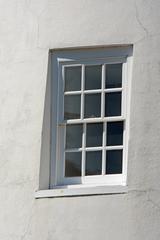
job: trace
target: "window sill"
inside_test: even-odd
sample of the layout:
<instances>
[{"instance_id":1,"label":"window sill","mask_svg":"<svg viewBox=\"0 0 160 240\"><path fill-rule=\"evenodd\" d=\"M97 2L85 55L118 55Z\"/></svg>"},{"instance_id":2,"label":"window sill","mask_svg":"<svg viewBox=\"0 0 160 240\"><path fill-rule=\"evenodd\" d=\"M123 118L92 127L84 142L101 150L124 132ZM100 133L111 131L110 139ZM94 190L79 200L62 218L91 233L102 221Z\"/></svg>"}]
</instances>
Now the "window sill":
<instances>
[{"instance_id":1,"label":"window sill","mask_svg":"<svg viewBox=\"0 0 160 240\"><path fill-rule=\"evenodd\" d=\"M127 186L117 185L111 186L105 185L97 186L93 185L89 186L75 185L72 186L57 186L56 188L45 190L39 190L35 192L35 197L36 199L43 198L51 198L58 197L77 196L94 195L111 194L121 194L129 192Z\"/></svg>"}]
</instances>

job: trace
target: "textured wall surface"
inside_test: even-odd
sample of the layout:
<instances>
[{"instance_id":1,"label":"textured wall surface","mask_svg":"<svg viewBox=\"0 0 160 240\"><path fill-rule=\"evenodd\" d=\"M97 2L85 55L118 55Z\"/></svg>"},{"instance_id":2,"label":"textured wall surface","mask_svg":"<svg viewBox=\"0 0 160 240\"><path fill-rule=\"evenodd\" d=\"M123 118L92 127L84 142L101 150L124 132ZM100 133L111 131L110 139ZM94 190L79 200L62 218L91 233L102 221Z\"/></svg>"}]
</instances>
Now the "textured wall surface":
<instances>
[{"instance_id":1,"label":"textured wall surface","mask_svg":"<svg viewBox=\"0 0 160 240\"><path fill-rule=\"evenodd\" d=\"M160 45L160 0L154 0L66 0L0 0L0 240L95 240L99 239L112 240L122 239L127 240L160 240L160 183L159 179L160 171ZM106 46L115 44L133 44L134 48L133 55L133 65L130 114L131 118L128 167L128 182L129 190L128 194L44 199L34 199L34 192L38 190L41 146L41 137L47 76L48 54L49 49L73 47L98 46Z\"/></svg>"}]
</instances>

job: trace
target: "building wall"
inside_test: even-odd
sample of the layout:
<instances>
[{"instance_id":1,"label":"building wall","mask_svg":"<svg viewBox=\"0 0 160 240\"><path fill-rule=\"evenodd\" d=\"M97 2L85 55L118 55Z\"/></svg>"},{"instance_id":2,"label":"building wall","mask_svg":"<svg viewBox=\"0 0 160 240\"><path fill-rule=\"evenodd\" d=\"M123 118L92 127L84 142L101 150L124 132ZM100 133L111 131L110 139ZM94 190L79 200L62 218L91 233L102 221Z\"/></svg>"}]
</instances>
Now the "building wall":
<instances>
[{"instance_id":1,"label":"building wall","mask_svg":"<svg viewBox=\"0 0 160 240\"><path fill-rule=\"evenodd\" d=\"M104 239L115 240L119 239L128 240L160 240L160 183L159 179L160 169L160 123L160 30L159 26L160 20L160 0L81 0L77 1L73 0L0 0L0 239L5 240L63 240L91 240ZM133 67L131 92L129 156L128 161L128 183L129 191L125 194L104 195L93 196L34 199L34 192L39 188L39 180L41 145L41 139L47 78L48 58L49 49L84 47L109 46L117 45L133 44Z\"/></svg>"}]
</instances>

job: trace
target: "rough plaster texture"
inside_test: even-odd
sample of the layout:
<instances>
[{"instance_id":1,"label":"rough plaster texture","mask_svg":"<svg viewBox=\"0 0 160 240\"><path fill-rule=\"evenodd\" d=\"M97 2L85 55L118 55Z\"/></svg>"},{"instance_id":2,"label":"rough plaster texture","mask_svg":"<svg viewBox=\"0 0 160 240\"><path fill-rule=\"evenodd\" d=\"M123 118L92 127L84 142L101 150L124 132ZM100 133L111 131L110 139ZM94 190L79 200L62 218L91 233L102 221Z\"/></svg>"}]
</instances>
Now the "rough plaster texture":
<instances>
[{"instance_id":1,"label":"rough plaster texture","mask_svg":"<svg viewBox=\"0 0 160 240\"><path fill-rule=\"evenodd\" d=\"M160 240L160 183L159 179L160 169L160 144L160 53L160 0L77 0L0 0L0 142L0 240L7 240L95 240L99 239L114 240L120 239L127 240ZM115 44L133 44L134 48L133 57L134 57L131 96L131 105L130 114L131 118L128 167L128 182L129 190L127 194L46 199L34 200L34 193L37 188L38 190L41 148L41 138L47 77L48 53L49 49L73 47L100 46L107 46Z\"/></svg>"}]
</instances>

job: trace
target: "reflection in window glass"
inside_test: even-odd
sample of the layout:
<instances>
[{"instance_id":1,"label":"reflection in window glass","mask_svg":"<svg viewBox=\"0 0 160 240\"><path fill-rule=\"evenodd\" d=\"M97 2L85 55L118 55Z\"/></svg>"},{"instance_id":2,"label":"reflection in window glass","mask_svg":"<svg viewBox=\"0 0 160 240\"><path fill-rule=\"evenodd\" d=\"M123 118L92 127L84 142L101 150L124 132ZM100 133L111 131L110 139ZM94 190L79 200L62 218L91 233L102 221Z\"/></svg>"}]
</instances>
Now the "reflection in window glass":
<instances>
[{"instance_id":1,"label":"reflection in window glass","mask_svg":"<svg viewBox=\"0 0 160 240\"><path fill-rule=\"evenodd\" d=\"M89 123L91 124L87 124L87 128L86 141L86 147L102 146L102 140L103 128L103 124L101 123Z\"/></svg>"},{"instance_id":2,"label":"reflection in window glass","mask_svg":"<svg viewBox=\"0 0 160 240\"><path fill-rule=\"evenodd\" d=\"M86 152L86 166L85 175L101 175L102 171L102 152L100 151L95 151L91 152Z\"/></svg>"},{"instance_id":3,"label":"reflection in window glass","mask_svg":"<svg viewBox=\"0 0 160 240\"><path fill-rule=\"evenodd\" d=\"M81 68L80 66L76 66L74 67L65 67L65 91L77 91L81 90Z\"/></svg>"},{"instance_id":4,"label":"reflection in window glass","mask_svg":"<svg viewBox=\"0 0 160 240\"><path fill-rule=\"evenodd\" d=\"M106 65L106 88L118 88L122 87L122 64L110 64Z\"/></svg>"},{"instance_id":5,"label":"reflection in window glass","mask_svg":"<svg viewBox=\"0 0 160 240\"><path fill-rule=\"evenodd\" d=\"M121 174L122 172L122 150L108 150L106 154L106 174Z\"/></svg>"},{"instance_id":6,"label":"reflection in window glass","mask_svg":"<svg viewBox=\"0 0 160 240\"><path fill-rule=\"evenodd\" d=\"M86 90L95 89L101 89L101 73L102 69L101 65L97 65L93 66L86 66L85 69L85 88Z\"/></svg>"},{"instance_id":7,"label":"reflection in window glass","mask_svg":"<svg viewBox=\"0 0 160 240\"><path fill-rule=\"evenodd\" d=\"M97 93L99 94L86 94L85 97L85 105L84 116L85 118L89 118L100 117L101 115L101 94Z\"/></svg>"},{"instance_id":8,"label":"reflection in window glass","mask_svg":"<svg viewBox=\"0 0 160 240\"><path fill-rule=\"evenodd\" d=\"M105 116L109 117L110 116L121 116L121 92L115 92L111 93L106 93L105 100Z\"/></svg>"},{"instance_id":9,"label":"reflection in window glass","mask_svg":"<svg viewBox=\"0 0 160 240\"><path fill-rule=\"evenodd\" d=\"M81 96L79 95L67 95L65 96L64 97L64 117L65 121L67 119L79 119L80 117L80 110L81 100Z\"/></svg>"},{"instance_id":10,"label":"reflection in window glass","mask_svg":"<svg viewBox=\"0 0 160 240\"><path fill-rule=\"evenodd\" d=\"M67 152L65 155L65 177L76 177L81 176L81 154L82 156L81 152Z\"/></svg>"},{"instance_id":11,"label":"reflection in window glass","mask_svg":"<svg viewBox=\"0 0 160 240\"><path fill-rule=\"evenodd\" d=\"M123 123L122 121L120 122L113 122L107 123L107 144L108 146L113 145L123 145Z\"/></svg>"},{"instance_id":12,"label":"reflection in window glass","mask_svg":"<svg viewBox=\"0 0 160 240\"><path fill-rule=\"evenodd\" d=\"M77 148L81 148L82 146L82 124L76 124L72 125L67 125L66 128L66 149Z\"/></svg>"}]
</instances>

